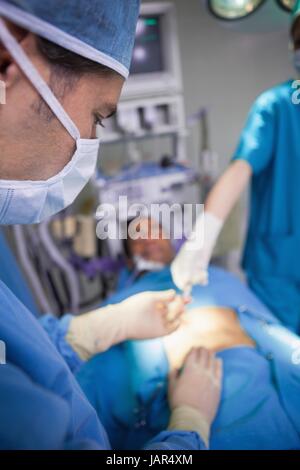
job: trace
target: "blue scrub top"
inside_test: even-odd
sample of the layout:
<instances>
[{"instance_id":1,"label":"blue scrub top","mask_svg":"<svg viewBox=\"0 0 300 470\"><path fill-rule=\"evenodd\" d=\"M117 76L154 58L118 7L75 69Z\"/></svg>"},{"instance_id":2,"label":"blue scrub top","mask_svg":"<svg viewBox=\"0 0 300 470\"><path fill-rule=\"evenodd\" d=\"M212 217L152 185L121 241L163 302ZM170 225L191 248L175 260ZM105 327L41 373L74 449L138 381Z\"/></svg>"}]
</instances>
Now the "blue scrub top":
<instances>
[{"instance_id":1,"label":"blue scrub top","mask_svg":"<svg viewBox=\"0 0 300 470\"><path fill-rule=\"evenodd\" d=\"M38 308L30 290L29 286L18 264L16 259L7 242L6 236L0 227L0 278L14 293L23 304L36 316L40 315Z\"/></svg>"},{"instance_id":2,"label":"blue scrub top","mask_svg":"<svg viewBox=\"0 0 300 470\"><path fill-rule=\"evenodd\" d=\"M6 440L0 440L0 449L11 448L17 449L28 448L28 436L21 431L26 425L28 429L34 428L37 436L39 428L43 440L31 440L32 448L51 447L54 441L55 447L62 448L69 444L81 448L81 443L91 442L91 448L100 448L107 449L110 445L105 431L98 419L94 410L88 403L70 370L37 320L0 280L0 339L6 344L6 358L7 364L0 365L0 402L6 404L6 413L0 421L0 435L7 436ZM53 413L47 414L41 405L45 402L48 394L50 411L53 407ZM51 433L57 427L61 436L61 442L52 438ZM59 406L58 410L54 413L55 406Z\"/></svg>"},{"instance_id":3,"label":"blue scrub top","mask_svg":"<svg viewBox=\"0 0 300 470\"><path fill-rule=\"evenodd\" d=\"M234 160L241 159L247 161L253 169L250 218L248 232L243 261L243 266L249 277L250 285L270 308L277 315L287 324L289 316L297 317L300 322L300 271L299 262L300 230L300 201L299 194L300 170L300 147L299 143L300 129L300 105L293 104L292 95L295 91L290 80L267 91L258 97L250 112L237 149L234 155ZM271 301L275 294L276 302ZM280 288L280 296L276 295ZM286 315L282 316L285 309ZM291 293L291 284L293 288Z\"/></svg>"}]
</instances>

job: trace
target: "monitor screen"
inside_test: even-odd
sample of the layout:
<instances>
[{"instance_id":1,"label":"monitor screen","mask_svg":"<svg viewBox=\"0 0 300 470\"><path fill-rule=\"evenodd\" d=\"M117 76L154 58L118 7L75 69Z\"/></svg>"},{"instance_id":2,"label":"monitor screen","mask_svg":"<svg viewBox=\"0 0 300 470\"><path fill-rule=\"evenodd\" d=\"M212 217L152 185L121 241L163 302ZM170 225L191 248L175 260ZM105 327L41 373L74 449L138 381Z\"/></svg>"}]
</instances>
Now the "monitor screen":
<instances>
[{"instance_id":1,"label":"monitor screen","mask_svg":"<svg viewBox=\"0 0 300 470\"><path fill-rule=\"evenodd\" d=\"M131 66L131 74L135 75L140 74L158 73L164 71L162 29L161 16L157 15L149 16L141 15L138 21L136 34L136 38Z\"/></svg>"}]
</instances>

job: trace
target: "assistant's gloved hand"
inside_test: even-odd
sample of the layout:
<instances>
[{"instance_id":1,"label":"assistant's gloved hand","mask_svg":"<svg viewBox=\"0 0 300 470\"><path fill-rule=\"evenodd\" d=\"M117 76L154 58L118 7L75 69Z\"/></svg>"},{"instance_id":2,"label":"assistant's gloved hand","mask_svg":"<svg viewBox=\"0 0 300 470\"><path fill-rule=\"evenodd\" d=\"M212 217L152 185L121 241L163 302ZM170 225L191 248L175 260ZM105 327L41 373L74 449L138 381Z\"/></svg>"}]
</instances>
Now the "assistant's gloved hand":
<instances>
[{"instance_id":1,"label":"assistant's gloved hand","mask_svg":"<svg viewBox=\"0 0 300 470\"><path fill-rule=\"evenodd\" d=\"M211 425L216 415L220 401L222 377L222 360L215 358L215 354L203 348L193 349L187 357L182 372L174 371L170 374L169 383L169 403L172 412L169 427L169 429L192 431L198 432L208 448Z\"/></svg>"},{"instance_id":2,"label":"assistant's gloved hand","mask_svg":"<svg viewBox=\"0 0 300 470\"><path fill-rule=\"evenodd\" d=\"M214 247L224 222L209 212L200 216L196 222L191 239L187 240L181 248L171 265L171 272L173 280L177 287L185 291L190 289L193 285L198 284L205 285L208 281L208 277L207 270Z\"/></svg>"},{"instance_id":3,"label":"assistant's gloved hand","mask_svg":"<svg viewBox=\"0 0 300 470\"><path fill-rule=\"evenodd\" d=\"M108 306L86 314L81 315L72 319L70 325L69 330L66 336L67 341L83 360L87 360L92 356L98 353L103 352L113 345L129 339L149 339L164 336L169 334L179 327L186 302L172 290L158 292L144 292L133 296L117 304Z\"/></svg>"}]
</instances>

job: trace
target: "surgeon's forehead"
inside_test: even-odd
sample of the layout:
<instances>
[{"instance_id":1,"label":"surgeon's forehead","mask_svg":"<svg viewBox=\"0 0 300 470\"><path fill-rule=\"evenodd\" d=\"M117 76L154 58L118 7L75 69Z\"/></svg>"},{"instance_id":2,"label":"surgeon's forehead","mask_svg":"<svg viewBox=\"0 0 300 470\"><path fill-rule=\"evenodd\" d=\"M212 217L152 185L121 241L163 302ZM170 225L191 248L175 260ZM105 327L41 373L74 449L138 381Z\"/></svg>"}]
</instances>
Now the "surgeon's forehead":
<instances>
[{"instance_id":1,"label":"surgeon's forehead","mask_svg":"<svg viewBox=\"0 0 300 470\"><path fill-rule=\"evenodd\" d=\"M115 73L111 75L102 75L92 76L89 74L84 81L87 91L93 101L93 109L94 113L100 115L103 119L107 119L115 114L117 110L117 106L120 99L123 86L125 82L124 78Z\"/></svg>"}]
</instances>

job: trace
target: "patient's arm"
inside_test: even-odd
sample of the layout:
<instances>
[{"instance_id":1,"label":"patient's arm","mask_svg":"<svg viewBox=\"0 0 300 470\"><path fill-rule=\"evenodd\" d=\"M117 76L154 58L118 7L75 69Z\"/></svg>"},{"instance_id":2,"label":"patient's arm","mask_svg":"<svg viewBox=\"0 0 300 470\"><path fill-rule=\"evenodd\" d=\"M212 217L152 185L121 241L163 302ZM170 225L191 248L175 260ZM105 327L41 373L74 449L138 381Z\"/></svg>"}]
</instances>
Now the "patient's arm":
<instances>
[{"instance_id":1,"label":"patient's arm","mask_svg":"<svg viewBox=\"0 0 300 470\"><path fill-rule=\"evenodd\" d=\"M255 344L241 327L239 320L235 312L231 309L220 307L206 307L202 308L196 308L191 310L186 313L182 326L175 332L170 335L165 337L163 341L171 370L180 368L190 350L196 347L204 347L214 352L242 345L249 346L255 346Z\"/></svg>"}]
</instances>

